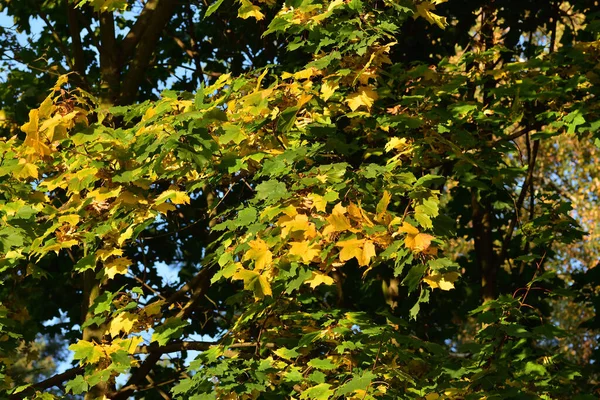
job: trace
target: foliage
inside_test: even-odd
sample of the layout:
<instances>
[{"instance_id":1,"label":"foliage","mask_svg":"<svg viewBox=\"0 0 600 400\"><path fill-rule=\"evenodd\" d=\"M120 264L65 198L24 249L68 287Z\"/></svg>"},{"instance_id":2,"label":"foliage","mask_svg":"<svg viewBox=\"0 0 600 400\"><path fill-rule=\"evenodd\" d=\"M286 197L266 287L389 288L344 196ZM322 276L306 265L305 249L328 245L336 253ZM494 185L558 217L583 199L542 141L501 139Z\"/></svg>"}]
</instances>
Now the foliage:
<instances>
[{"instance_id":1,"label":"foliage","mask_svg":"<svg viewBox=\"0 0 600 400\"><path fill-rule=\"evenodd\" d=\"M585 234L578 222L580 197L556 191L557 176L580 179L575 187L582 191L591 170L563 169L567 149L593 145L598 127L598 41L595 16L571 28L557 22L564 3L541 7L538 19L550 14L549 24L527 21L539 45L500 38L508 5L472 3L481 21L464 20L477 36L464 47L460 4L441 1L240 1L234 4L218 1L202 9L204 20L189 23L203 33L219 22L239 32L254 26L245 41L261 40L270 57L243 67L220 61L220 52L240 52L216 41L203 66L219 64L219 74L191 76L190 84L200 83L194 94L177 85L154 99L151 93L163 76L149 73L149 85L127 81L130 71L150 71L150 58L138 58L150 44L159 58L169 59L158 40L136 38L136 53L116 76L103 68L114 66L105 53L90 65L90 74L61 74L45 98L19 122L18 106L3 98L12 121L6 123L7 136L1 143L0 305L1 387L7 397L48 399L85 394L86 398L274 399L519 398L594 398L598 394L595 358L579 359L568 352L573 315L556 316L571 303L583 308L598 304L593 265L574 275L561 265L572 259ZM77 365L65 372L31 384L14 365L23 360L22 345L35 342L38 334L61 334ZM92 0L66 6L98 17L103 28L115 17L134 32L145 14L125 23L127 2ZM436 57L406 56L416 31ZM158 269L162 263L178 269L179 283L164 282ZM160 31L190 11L171 9L173 18L151 26ZM571 7L580 14L592 7L582 0ZM18 22L26 24L22 8L14 7ZM586 324L592 337L597 327L595 317ZM148 0L162 13L165 2ZM437 48L450 45L463 46L451 52ZM16 84L12 73L6 85Z\"/></svg>"}]
</instances>

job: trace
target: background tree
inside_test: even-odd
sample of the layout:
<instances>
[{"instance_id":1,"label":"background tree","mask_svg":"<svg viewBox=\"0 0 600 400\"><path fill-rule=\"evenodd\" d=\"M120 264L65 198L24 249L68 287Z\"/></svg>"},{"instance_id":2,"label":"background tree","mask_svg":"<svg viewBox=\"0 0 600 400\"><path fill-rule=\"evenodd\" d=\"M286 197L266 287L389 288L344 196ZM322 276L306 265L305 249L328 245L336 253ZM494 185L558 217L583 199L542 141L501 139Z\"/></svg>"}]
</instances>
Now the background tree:
<instances>
[{"instance_id":1,"label":"background tree","mask_svg":"<svg viewBox=\"0 0 600 400\"><path fill-rule=\"evenodd\" d=\"M331 1L205 3L150 1L140 3L98 1L5 4L18 29L28 31L32 16L46 24L38 39L23 49L10 30L6 31L5 67L11 69L2 85L6 137L2 145L1 310L4 387L15 398L40 398L84 394L88 398L331 398L496 397L596 398L595 321L592 307L597 304L594 271L596 242L584 240L584 229L594 232L596 219L588 203L596 200L591 146L597 127L597 26L594 2ZM79 364L45 380L22 370L33 358L24 350L60 334ZM161 262L179 271L179 282L165 283L156 267ZM190 350L202 352L190 366L186 361Z\"/></svg>"}]
</instances>

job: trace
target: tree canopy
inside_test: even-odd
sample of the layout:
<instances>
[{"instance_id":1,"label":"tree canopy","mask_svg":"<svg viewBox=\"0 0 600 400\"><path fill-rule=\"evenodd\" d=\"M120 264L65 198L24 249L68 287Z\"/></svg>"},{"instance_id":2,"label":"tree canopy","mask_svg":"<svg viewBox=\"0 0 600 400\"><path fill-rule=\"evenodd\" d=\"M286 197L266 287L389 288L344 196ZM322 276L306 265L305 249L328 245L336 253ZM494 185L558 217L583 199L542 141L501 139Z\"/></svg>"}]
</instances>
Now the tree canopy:
<instances>
[{"instance_id":1,"label":"tree canopy","mask_svg":"<svg viewBox=\"0 0 600 400\"><path fill-rule=\"evenodd\" d=\"M1 28L0 97L0 394L9 399L440 399L595 399L600 395L598 362L599 254L599 160L600 8L597 1L519 0L296 0L138 1L116 0L0 1L15 26Z\"/></svg>"}]
</instances>

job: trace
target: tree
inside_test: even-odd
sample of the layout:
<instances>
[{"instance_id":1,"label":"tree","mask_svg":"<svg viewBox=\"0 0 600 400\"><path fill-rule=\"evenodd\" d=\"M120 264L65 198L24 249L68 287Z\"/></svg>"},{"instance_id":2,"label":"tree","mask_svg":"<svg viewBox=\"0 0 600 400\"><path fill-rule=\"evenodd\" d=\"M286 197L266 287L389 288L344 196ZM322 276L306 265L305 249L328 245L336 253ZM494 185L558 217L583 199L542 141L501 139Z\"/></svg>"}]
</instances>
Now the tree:
<instances>
[{"instance_id":1,"label":"tree","mask_svg":"<svg viewBox=\"0 0 600 400\"><path fill-rule=\"evenodd\" d=\"M8 64L22 63L2 84L5 138L1 143L0 311L2 391L9 398L235 398L363 399L372 398L594 398L598 395L594 345L598 327L593 308L598 304L594 260L598 245L583 240L597 222L591 207L598 186L586 197L586 184L597 181L595 169L585 164L596 154L598 57L598 25L593 2L474 1L251 1L202 3L149 0L143 5L96 1L5 4L20 29L27 30L32 11L49 27L29 49L10 48ZM39 376L28 369L36 347L59 356L56 334L74 354L74 366L64 372ZM156 89L184 67L193 70L156 97ZM179 282L166 283L157 269L161 263L178 270ZM27 100L16 103L14 87ZM577 258L581 266L564 267ZM35 99L46 84L45 98Z\"/></svg>"}]
</instances>

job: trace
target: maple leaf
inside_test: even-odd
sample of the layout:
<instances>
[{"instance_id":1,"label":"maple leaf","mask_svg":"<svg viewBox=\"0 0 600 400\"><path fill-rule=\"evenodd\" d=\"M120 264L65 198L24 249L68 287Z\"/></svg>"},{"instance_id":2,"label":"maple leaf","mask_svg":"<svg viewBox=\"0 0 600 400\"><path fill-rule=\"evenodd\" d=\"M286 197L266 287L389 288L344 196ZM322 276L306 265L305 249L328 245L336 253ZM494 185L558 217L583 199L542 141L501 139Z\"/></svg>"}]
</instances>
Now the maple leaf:
<instances>
[{"instance_id":1,"label":"maple leaf","mask_svg":"<svg viewBox=\"0 0 600 400\"><path fill-rule=\"evenodd\" d=\"M379 97L376 91L369 87L361 87L357 92L352 94L348 96L346 101L351 110L355 111L362 106L364 106L370 110L375 100L377 100Z\"/></svg>"},{"instance_id":2,"label":"maple leaf","mask_svg":"<svg viewBox=\"0 0 600 400\"><path fill-rule=\"evenodd\" d=\"M325 219L330 223L323 231L323 235L327 235L336 232L342 232L351 229L352 227L349 219L345 216L346 212L346 208L341 205L339 202L332 211L332 214Z\"/></svg>"},{"instance_id":3,"label":"maple leaf","mask_svg":"<svg viewBox=\"0 0 600 400\"><path fill-rule=\"evenodd\" d=\"M242 260L255 260L255 271L260 271L264 270L271 265L273 257L272 258L272 253L268 248L266 242L259 238L256 239L251 241L250 240L249 245L251 249L247 251Z\"/></svg>"},{"instance_id":4,"label":"maple leaf","mask_svg":"<svg viewBox=\"0 0 600 400\"><path fill-rule=\"evenodd\" d=\"M240 18L245 19L252 17L256 19L256 20L260 20L264 19L264 14L261 12L259 7L254 5L248 0L241 0L241 5L238 11L238 15Z\"/></svg>"},{"instance_id":5,"label":"maple leaf","mask_svg":"<svg viewBox=\"0 0 600 400\"><path fill-rule=\"evenodd\" d=\"M309 241L307 240L300 242L294 242L290 243L291 247L290 246L289 254L299 256L305 264L310 263L313 259L318 258L321 251L321 247L316 244L311 245Z\"/></svg>"},{"instance_id":6,"label":"maple leaf","mask_svg":"<svg viewBox=\"0 0 600 400\"><path fill-rule=\"evenodd\" d=\"M297 214L292 218L285 216L280 218L278 222L282 228L281 233L281 237L286 237L291 234L295 232L301 232L303 238L310 239L314 238L316 235L316 230L314 224L309 222L308 216L304 214Z\"/></svg>"},{"instance_id":7,"label":"maple leaf","mask_svg":"<svg viewBox=\"0 0 600 400\"><path fill-rule=\"evenodd\" d=\"M189 204L190 200L189 196L185 193L177 190L169 189L160 194L156 199L155 202L156 205L163 203L168 200L170 200L172 204Z\"/></svg>"},{"instance_id":8,"label":"maple leaf","mask_svg":"<svg viewBox=\"0 0 600 400\"><path fill-rule=\"evenodd\" d=\"M33 164L26 161L26 159L20 159L18 164L16 168L12 172L13 176L17 179L24 179L31 178L38 179L38 168Z\"/></svg>"},{"instance_id":9,"label":"maple leaf","mask_svg":"<svg viewBox=\"0 0 600 400\"><path fill-rule=\"evenodd\" d=\"M421 233L413 226L405 221L402 226L398 230L398 232L403 232L407 234L404 240L406 247L416 253L422 252L427 250L430 246L431 242L434 238L432 235Z\"/></svg>"},{"instance_id":10,"label":"maple leaf","mask_svg":"<svg viewBox=\"0 0 600 400\"><path fill-rule=\"evenodd\" d=\"M83 340L79 340L78 342L69 346L69 350L74 352L73 358L80 361L81 364L85 364L88 363L93 364L99 361L104 355L103 350L102 352L101 347L91 342Z\"/></svg>"},{"instance_id":11,"label":"maple leaf","mask_svg":"<svg viewBox=\"0 0 600 400\"><path fill-rule=\"evenodd\" d=\"M436 271L422 279L433 289L437 288L448 291L454 288L454 282L458 279L460 275L456 272L450 272L441 274Z\"/></svg>"},{"instance_id":12,"label":"maple leaf","mask_svg":"<svg viewBox=\"0 0 600 400\"><path fill-rule=\"evenodd\" d=\"M339 87L340 86L336 83L332 81L325 81L321 86L320 90L321 92L321 98L325 101L327 101L335 92Z\"/></svg>"},{"instance_id":13,"label":"maple leaf","mask_svg":"<svg viewBox=\"0 0 600 400\"><path fill-rule=\"evenodd\" d=\"M129 354L133 354L135 353L137 348L144 340L142 336L135 336L125 339L122 340L118 339L114 341L120 347L124 350L128 352Z\"/></svg>"},{"instance_id":14,"label":"maple leaf","mask_svg":"<svg viewBox=\"0 0 600 400\"><path fill-rule=\"evenodd\" d=\"M308 283L312 289L313 289L322 284L329 285L333 285L335 282L333 278L327 275L320 272L314 271L313 270L311 278L310 278L304 282Z\"/></svg>"},{"instance_id":15,"label":"maple leaf","mask_svg":"<svg viewBox=\"0 0 600 400\"><path fill-rule=\"evenodd\" d=\"M128 267L133 263L130 259L126 257L121 257L112 260L105 265L104 272L105 276L109 279L113 279L115 275L120 274L126 274L128 271Z\"/></svg>"},{"instance_id":16,"label":"maple leaf","mask_svg":"<svg viewBox=\"0 0 600 400\"><path fill-rule=\"evenodd\" d=\"M365 239L351 239L343 241L338 241L335 245L342 248L339 255L339 258L342 263L353 258L356 258L360 266L368 266L372 257L376 255L374 243L372 241Z\"/></svg>"},{"instance_id":17,"label":"maple leaf","mask_svg":"<svg viewBox=\"0 0 600 400\"><path fill-rule=\"evenodd\" d=\"M308 199L312 202L311 207L312 208L313 207L318 211L322 212L326 212L327 201L324 197L317 194L312 193L308 195Z\"/></svg>"},{"instance_id":18,"label":"maple leaf","mask_svg":"<svg viewBox=\"0 0 600 400\"><path fill-rule=\"evenodd\" d=\"M255 299L261 299L267 296L272 296L272 290L270 285L266 278L255 271L241 269L236 272L233 276L233 280L243 280L245 289L250 290L254 292Z\"/></svg>"},{"instance_id":19,"label":"maple leaf","mask_svg":"<svg viewBox=\"0 0 600 400\"><path fill-rule=\"evenodd\" d=\"M415 19L420 16L427 20L430 24L434 24L438 25L441 29L445 29L448 24L446 18L438 15L430 11L435 10L437 4L445 3L445 0L433 0L431 1L424 1L416 5L417 11L414 17Z\"/></svg>"},{"instance_id":20,"label":"maple leaf","mask_svg":"<svg viewBox=\"0 0 600 400\"><path fill-rule=\"evenodd\" d=\"M109 326L108 331L112 337L118 336L121 331L127 334L132 330L134 325L137 320L137 316L131 313L127 312L122 312L112 319Z\"/></svg>"}]
</instances>

